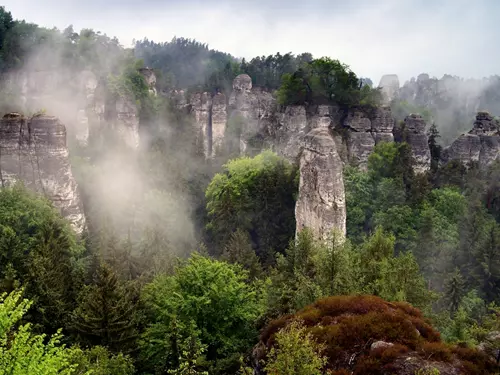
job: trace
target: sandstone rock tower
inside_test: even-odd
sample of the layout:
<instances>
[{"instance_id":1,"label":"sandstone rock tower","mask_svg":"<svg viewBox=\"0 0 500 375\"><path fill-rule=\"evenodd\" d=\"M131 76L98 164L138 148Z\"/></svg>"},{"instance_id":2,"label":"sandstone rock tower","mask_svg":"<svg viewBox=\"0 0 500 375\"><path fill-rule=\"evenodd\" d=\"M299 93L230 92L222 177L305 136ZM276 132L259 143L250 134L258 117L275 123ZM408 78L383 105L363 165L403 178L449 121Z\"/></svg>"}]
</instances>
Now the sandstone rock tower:
<instances>
[{"instance_id":1,"label":"sandstone rock tower","mask_svg":"<svg viewBox=\"0 0 500 375\"><path fill-rule=\"evenodd\" d=\"M0 178L2 186L8 186L17 181L23 181L27 187L44 195L53 202L54 206L59 209L62 215L68 219L75 231L79 234L85 229L85 218L76 182L72 174L66 142L66 127L55 117L42 115L28 119L18 113L11 113L3 117L0 121Z\"/></svg>"},{"instance_id":2,"label":"sandstone rock tower","mask_svg":"<svg viewBox=\"0 0 500 375\"><path fill-rule=\"evenodd\" d=\"M335 142L328 128L320 127L312 130L304 137L302 153L300 159L300 171L299 194L295 211L297 233L306 227L312 230L317 238L326 239L332 230L336 230L345 235L346 229L346 209L343 176L343 165L338 153Z\"/></svg>"}]
</instances>

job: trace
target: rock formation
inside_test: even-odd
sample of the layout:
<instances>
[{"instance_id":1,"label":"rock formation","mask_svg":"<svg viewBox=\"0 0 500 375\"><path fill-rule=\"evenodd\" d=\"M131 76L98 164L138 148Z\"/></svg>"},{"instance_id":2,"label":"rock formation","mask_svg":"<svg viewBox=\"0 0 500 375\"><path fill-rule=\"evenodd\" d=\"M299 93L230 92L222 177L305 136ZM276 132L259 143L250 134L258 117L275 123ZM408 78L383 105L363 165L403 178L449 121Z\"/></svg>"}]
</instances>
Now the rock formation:
<instances>
[{"instance_id":1,"label":"rock formation","mask_svg":"<svg viewBox=\"0 0 500 375\"><path fill-rule=\"evenodd\" d=\"M156 75L153 70L153 69L146 67L147 68L143 68L139 69L139 72L143 75L151 93L155 95L157 94L156 85L157 80Z\"/></svg>"},{"instance_id":2,"label":"rock formation","mask_svg":"<svg viewBox=\"0 0 500 375\"><path fill-rule=\"evenodd\" d=\"M412 154L415 163L414 167L415 173L425 173L430 169L431 159L430 149L428 143L428 137L426 133L426 123L420 115L416 114L411 114L404 119L404 132L403 139L411 146Z\"/></svg>"},{"instance_id":3,"label":"rock formation","mask_svg":"<svg viewBox=\"0 0 500 375\"><path fill-rule=\"evenodd\" d=\"M306 111L305 106L288 106L279 116L276 127L271 127L270 136L275 139L274 146L275 151L291 161L297 161L302 143L303 139L307 133L308 127Z\"/></svg>"},{"instance_id":4,"label":"rock formation","mask_svg":"<svg viewBox=\"0 0 500 375\"><path fill-rule=\"evenodd\" d=\"M369 107L358 107L348 111L343 122L342 127L348 132L344 132L344 136L348 152L348 160L350 164L365 168L370 154L377 143L385 141L390 142L394 140L393 132L394 124L394 120L391 113L390 107L384 106L375 108Z\"/></svg>"},{"instance_id":5,"label":"rock formation","mask_svg":"<svg viewBox=\"0 0 500 375\"><path fill-rule=\"evenodd\" d=\"M500 78L496 76L480 79L464 79L446 74L440 79L431 77L427 74L422 74L404 83L395 96L395 106L402 102L406 102L408 106L413 107L412 111L418 111L425 108L431 115L431 121L437 125L441 135L441 140L445 146L449 145L458 137L470 129L470 124L474 119L477 112L481 109L488 111L493 115L500 116ZM397 120L401 120L409 113L402 114L397 111L398 116Z\"/></svg>"},{"instance_id":6,"label":"rock formation","mask_svg":"<svg viewBox=\"0 0 500 375\"><path fill-rule=\"evenodd\" d=\"M335 142L328 128L320 127L310 131L304 138L300 160L300 172L299 193L296 205L295 213L298 232L307 227L311 229L316 237L326 239L332 230L336 230L345 235L346 229L346 214L345 195L343 177L343 164L337 151Z\"/></svg>"},{"instance_id":7,"label":"rock formation","mask_svg":"<svg viewBox=\"0 0 500 375\"><path fill-rule=\"evenodd\" d=\"M220 93L213 96L211 106L211 120L209 123L210 128L210 133L207 133L207 138L211 140L210 152L210 156L214 157L222 152L222 148L223 146L227 120L227 116L226 95Z\"/></svg>"},{"instance_id":8,"label":"rock formation","mask_svg":"<svg viewBox=\"0 0 500 375\"><path fill-rule=\"evenodd\" d=\"M387 75L383 75L381 79L378 88L380 86L383 97L384 102L387 104L393 100L397 94L400 87L400 84L398 76L394 74Z\"/></svg>"},{"instance_id":9,"label":"rock formation","mask_svg":"<svg viewBox=\"0 0 500 375\"><path fill-rule=\"evenodd\" d=\"M38 116L28 119L17 113L11 113L3 117L0 121L0 178L2 186L8 186L18 180L23 181L27 187L44 195L53 202L54 206L58 208L63 216L68 219L77 233L81 233L85 227L85 219L76 183L73 177L69 160L69 154L66 145L66 128L56 117L48 116Z\"/></svg>"},{"instance_id":10,"label":"rock formation","mask_svg":"<svg viewBox=\"0 0 500 375\"><path fill-rule=\"evenodd\" d=\"M447 148L443 150L442 163L445 163L451 160L458 160L465 164L478 163L481 168L487 167L489 165L500 157L500 121L494 118L487 112L478 112L472 129L467 133L462 135L457 139Z\"/></svg>"},{"instance_id":11,"label":"rock formation","mask_svg":"<svg viewBox=\"0 0 500 375\"><path fill-rule=\"evenodd\" d=\"M104 84L102 81L89 96L89 102L87 106L86 114L88 118L89 130L89 138L94 142L98 142L103 139L105 134L113 133L115 138L132 150L137 150L140 144L139 125L139 115L137 106L133 98L123 96L115 97L110 97Z\"/></svg>"},{"instance_id":12,"label":"rock formation","mask_svg":"<svg viewBox=\"0 0 500 375\"><path fill-rule=\"evenodd\" d=\"M229 99L229 111L231 117L238 116L243 119L240 134L240 153L252 153L251 148L259 148L260 142L262 140L261 136L266 134L271 123L274 123L274 116L276 112L276 101L272 94L259 88L252 89L252 79L246 74L241 74L234 79L233 86L233 91Z\"/></svg>"}]
</instances>

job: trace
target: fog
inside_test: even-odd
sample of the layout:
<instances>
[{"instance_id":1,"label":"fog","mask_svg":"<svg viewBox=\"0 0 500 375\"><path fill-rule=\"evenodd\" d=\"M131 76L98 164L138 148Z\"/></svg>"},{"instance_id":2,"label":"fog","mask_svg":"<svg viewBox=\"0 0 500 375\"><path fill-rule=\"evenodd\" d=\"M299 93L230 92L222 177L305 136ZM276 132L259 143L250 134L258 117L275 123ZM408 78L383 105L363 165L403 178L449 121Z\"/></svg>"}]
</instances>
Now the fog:
<instances>
[{"instance_id":1,"label":"fog","mask_svg":"<svg viewBox=\"0 0 500 375\"><path fill-rule=\"evenodd\" d=\"M495 47L500 31L493 27L500 10L500 3L493 0L480 0L473 2L462 0L443 0L436 2L425 0L411 0L407 1L387 0L371 1L367 0L341 1L314 0L306 2L297 0L251 1L210 0L206 1L155 0L137 1L68 1L6 0L3 4L18 18L24 18L43 26L63 28L72 23L76 29L93 28L111 36L117 36L123 45L129 46L133 39L147 38L157 41L168 41L174 36L193 38L209 44L213 48L247 59L257 56L290 52L295 53L310 52L315 56L331 56L349 64L358 75L371 78L376 83L383 74L397 73L403 82L422 72L438 77L448 74L469 78L482 78L496 73L499 51Z\"/></svg>"},{"instance_id":2,"label":"fog","mask_svg":"<svg viewBox=\"0 0 500 375\"><path fill-rule=\"evenodd\" d=\"M90 64L83 55L68 60L67 53L71 46L52 41L38 47L27 56L22 69L6 73L3 78L5 83L1 89L0 106L3 112L19 112L29 116L41 112L58 117L66 127L72 169L82 196L90 234L97 238L103 231L122 239L129 238L138 244L147 232L152 231L166 239L163 244L178 252L191 250L197 242L192 218L194 207L190 193L182 189L182 184L178 179L184 167L188 172L195 163L188 147L181 148L183 140L175 138L177 124L169 122L168 116L162 116L149 123L139 124L139 112L133 98L111 98L103 86L109 74L118 73L124 63L124 50L101 53L98 60ZM166 140L166 144L154 152L150 148L153 134ZM178 143L176 148L167 147L169 142ZM69 64L80 59L82 64ZM144 132L143 137L139 137L139 132Z\"/></svg>"},{"instance_id":3,"label":"fog","mask_svg":"<svg viewBox=\"0 0 500 375\"><path fill-rule=\"evenodd\" d=\"M208 43L210 47L247 59L268 54L311 52L315 57L328 56L344 61L361 77L369 77L376 83L383 74L397 74L402 83L422 72L438 77L448 74L474 79L430 80L427 86L432 95L444 91L448 104L436 114L435 119L448 143L461 132L471 129L474 112L491 106L484 94L499 82L480 78L496 73L497 50L492 49L497 36L489 25L499 4L483 0L473 4L460 0L446 0L436 4L425 1L398 2L393 0L345 2L314 1L310 2L284 1L265 2L189 1L98 2L93 0L84 3L71 1L61 3L49 0L42 3L34 0L9 0L3 3L14 17L48 27L65 28L72 23L76 32L83 28L91 28L111 36L117 36L122 45L129 46L133 39L148 38L159 42L170 40L174 35L192 38ZM121 235L139 237L144 230L155 228L166 234L174 247L187 248L196 241L193 198L185 188L185 175L199 163L188 149L189 140L177 141L179 124L165 114L146 127L152 137L142 137L142 144L130 147L130 134L139 133L139 113L128 103L109 102L106 98L98 97L100 82L111 74L116 74L126 62L126 52L106 38L107 46L86 55L79 49L69 61L64 44L55 42L42 45L29 56L22 70L9 73L0 105L3 112L15 110L29 115L43 110L60 118L67 127L73 169L82 190L87 211L97 227L111 227ZM166 141L158 152L146 153L141 152L156 135ZM416 99L410 90L408 95L419 105L426 106L428 94ZM128 140L129 146L110 146L105 134L119 143ZM80 143L89 133L88 146L83 148ZM457 110L462 116L459 125L456 120Z\"/></svg>"}]
</instances>

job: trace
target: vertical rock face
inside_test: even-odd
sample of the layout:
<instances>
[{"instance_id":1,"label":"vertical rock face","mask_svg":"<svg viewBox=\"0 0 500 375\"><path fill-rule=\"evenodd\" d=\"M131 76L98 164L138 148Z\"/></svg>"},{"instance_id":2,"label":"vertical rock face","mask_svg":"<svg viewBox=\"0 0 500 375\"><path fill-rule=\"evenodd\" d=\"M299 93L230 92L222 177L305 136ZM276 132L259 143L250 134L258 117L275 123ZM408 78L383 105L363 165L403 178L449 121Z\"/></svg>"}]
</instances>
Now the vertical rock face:
<instances>
[{"instance_id":1,"label":"vertical rock face","mask_svg":"<svg viewBox=\"0 0 500 375\"><path fill-rule=\"evenodd\" d=\"M137 149L139 146L139 121L137 107L134 101L128 98L119 97L115 104L116 118L113 124L116 132L126 144L128 146L132 149Z\"/></svg>"},{"instance_id":2,"label":"vertical rock face","mask_svg":"<svg viewBox=\"0 0 500 375\"><path fill-rule=\"evenodd\" d=\"M81 233L85 227L85 219L76 183L73 177L69 160L68 150L66 146L66 129L57 118L49 116L38 116L28 120L20 114L9 114L0 119L0 177L2 186L7 186L18 180L22 180L27 187L44 195L53 202L54 206L60 210L62 215L68 219L77 233Z\"/></svg>"},{"instance_id":3,"label":"vertical rock face","mask_svg":"<svg viewBox=\"0 0 500 375\"><path fill-rule=\"evenodd\" d=\"M391 102L395 97L400 87L400 84L398 76L394 74L390 74L388 75L384 75L381 79L379 84L383 97L384 102L387 104Z\"/></svg>"},{"instance_id":4,"label":"vertical rock face","mask_svg":"<svg viewBox=\"0 0 500 375\"><path fill-rule=\"evenodd\" d=\"M87 71L83 71L80 75L80 87L83 87L83 94L84 98L82 98L80 107L77 111L77 120L75 124L75 134L76 140L80 145L84 147L88 145L88 143L90 132L90 122L88 110L90 110L94 101L95 92L98 85L98 80L94 73Z\"/></svg>"},{"instance_id":5,"label":"vertical rock face","mask_svg":"<svg viewBox=\"0 0 500 375\"><path fill-rule=\"evenodd\" d=\"M252 153L251 148L259 148L263 136L267 133L269 128L274 121L276 102L271 93L257 88L252 89L252 79L246 74L241 74L234 79L233 84L233 91L229 99L229 108L231 116L237 115L241 117L243 121L240 138L240 153Z\"/></svg>"},{"instance_id":6,"label":"vertical rock face","mask_svg":"<svg viewBox=\"0 0 500 375\"><path fill-rule=\"evenodd\" d=\"M279 119L277 123L278 127L271 127L270 137L275 139L274 148L276 152L292 162L297 161L302 143L303 139L307 133L307 121L306 110L304 106L288 106L283 112L279 114Z\"/></svg>"},{"instance_id":7,"label":"vertical rock face","mask_svg":"<svg viewBox=\"0 0 500 375\"><path fill-rule=\"evenodd\" d=\"M477 162L481 168L487 167L489 165L500 157L500 122L492 117L488 112L478 112L472 129L466 134L462 135L457 139L447 148L443 151L441 163L445 163L452 160L458 160L465 164L473 162Z\"/></svg>"},{"instance_id":8,"label":"vertical rock face","mask_svg":"<svg viewBox=\"0 0 500 375\"><path fill-rule=\"evenodd\" d=\"M317 238L325 239L334 228L345 235L346 231L346 214L345 195L343 179L343 164L337 151L335 142L328 128L320 127L310 131L304 138L302 153L300 159L300 173L299 194L296 206L295 213L298 233L305 228L310 228Z\"/></svg>"},{"instance_id":9,"label":"vertical rock face","mask_svg":"<svg viewBox=\"0 0 500 375\"><path fill-rule=\"evenodd\" d=\"M219 93L212 98L211 126L211 134L210 134L212 142L211 147L211 153L210 157L214 157L220 154L223 146L226 126L227 120L227 112L226 97L223 93ZM207 137L209 136L207 133Z\"/></svg>"},{"instance_id":10,"label":"vertical rock face","mask_svg":"<svg viewBox=\"0 0 500 375\"><path fill-rule=\"evenodd\" d=\"M209 138L208 130L208 126L210 118L212 106L212 101L209 93L205 92L201 93L195 93L190 97L191 111L193 113L197 131L197 135L198 141L196 143L203 144L203 148L205 157L209 158L209 148L211 141Z\"/></svg>"},{"instance_id":11,"label":"vertical rock face","mask_svg":"<svg viewBox=\"0 0 500 375\"><path fill-rule=\"evenodd\" d=\"M345 130L345 139L348 155L348 161L352 164L364 169L367 164L368 158L377 143L384 141L390 142L394 140L393 132L394 126L394 120L389 106L375 107L362 107L353 108L348 111L342 125Z\"/></svg>"},{"instance_id":12,"label":"vertical rock face","mask_svg":"<svg viewBox=\"0 0 500 375\"><path fill-rule=\"evenodd\" d=\"M424 173L430 169L431 157L426 130L426 123L420 115L412 114L405 118L404 125L407 139L406 140L411 147L413 156L415 163L414 170L418 173Z\"/></svg>"}]
</instances>

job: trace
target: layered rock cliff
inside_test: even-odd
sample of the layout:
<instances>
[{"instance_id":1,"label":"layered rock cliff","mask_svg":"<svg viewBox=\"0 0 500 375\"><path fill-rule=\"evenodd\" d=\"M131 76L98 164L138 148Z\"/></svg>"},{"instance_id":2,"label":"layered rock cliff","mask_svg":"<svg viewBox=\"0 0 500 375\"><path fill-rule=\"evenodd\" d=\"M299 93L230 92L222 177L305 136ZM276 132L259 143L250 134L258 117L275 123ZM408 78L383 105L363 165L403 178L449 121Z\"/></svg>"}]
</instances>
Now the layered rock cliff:
<instances>
[{"instance_id":1,"label":"layered rock cliff","mask_svg":"<svg viewBox=\"0 0 500 375\"><path fill-rule=\"evenodd\" d=\"M397 120L402 120L408 113L403 113L408 110L415 111L425 110L430 120L436 124L441 134L441 140L445 145L449 145L462 133L468 131L469 127L478 111L485 110L495 116L500 116L500 77L496 76L480 79L464 79L446 74L441 78L432 78L427 74L421 74L417 77L411 79L400 86L396 75L383 76L379 84L386 99L392 103Z\"/></svg>"},{"instance_id":2,"label":"layered rock cliff","mask_svg":"<svg viewBox=\"0 0 500 375\"><path fill-rule=\"evenodd\" d=\"M27 113L35 113L43 110L49 113L57 114L62 121L66 124L69 137L76 140L80 146L87 146L90 138L96 139L101 136L106 127L120 136L125 144L134 149L139 146L139 123L137 106L133 98L121 97L111 100L106 90L106 82L100 82L97 76L93 72L86 70L78 72L62 69L52 69L40 70L39 67L31 69L29 67L18 73L9 75L4 82L20 101L13 109ZM139 71L145 78L151 92L155 93L156 76L151 69L145 68Z\"/></svg>"},{"instance_id":3,"label":"layered rock cliff","mask_svg":"<svg viewBox=\"0 0 500 375\"><path fill-rule=\"evenodd\" d=\"M350 164L358 166L362 168L366 167L368 157L377 143L385 141L391 143L394 139L393 133L394 125L394 120L391 113L390 107L384 106L375 108L369 107L362 107L354 108L347 112L346 116L341 126L344 130L344 136L348 152L348 160Z\"/></svg>"},{"instance_id":4,"label":"layered rock cliff","mask_svg":"<svg viewBox=\"0 0 500 375\"><path fill-rule=\"evenodd\" d=\"M500 157L500 121L494 118L487 112L479 112L476 117L473 127L469 132L460 136L447 148L443 150L442 163L445 163L451 160L458 160L465 164L478 163L479 167L483 168L489 165Z\"/></svg>"},{"instance_id":5,"label":"layered rock cliff","mask_svg":"<svg viewBox=\"0 0 500 375\"><path fill-rule=\"evenodd\" d=\"M23 181L27 187L42 194L52 201L64 217L68 219L77 233L81 233L85 228L85 218L76 182L72 174L66 142L66 128L56 117L48 116L36 116L28 119L18 113L11 113L3 117L0 121L0 179L2 186L8 186L17 181Z\"/></svg>"},{"instance_id":6,"label":"layered rock cliff","mask_svg":"<svg viewBox=\"0 0 500 375\"><path fill-rule=\"evenodd\" d=\"M426 132L428 125L419 114L410 114L397 126L389 104L377 107L359 106L346 110L330 105L280 107L272 93L253 87L251 78L244 73L234 79L232 92L227 99L223 94L196 93L186 100L183 91L171 92L171 97L179 107L185 107L188 101L204 145L205 157L210 158L216 156L229 139L238 145L237 150L240 154L251 155L265 148L270 148L290 161L299 164L301 169L301 181L296 211L298 231L309 225L319 237L324 237L333 227L345 232L345 208L342 169L346 163L366 169L368 158L375 146L381 142L405 141L411 146L415 173L424 173L430 170L431 156ZM457 140L455 144L443 153L443 162L453 159L467 160L477 160L485 166L498 156L498 137L495 132L496 122L490 115L479 114L473 131ZM400 87L397 76L389 75L382 78L383 92L387 101L405 93ZM420 92L410 100L421 100L420 104L426 105L426 95ZM431 80L423 74L418 79L419 84ZM236 132L232 128L236 123L238 128Z\"/></svg>"}]
</instances>

